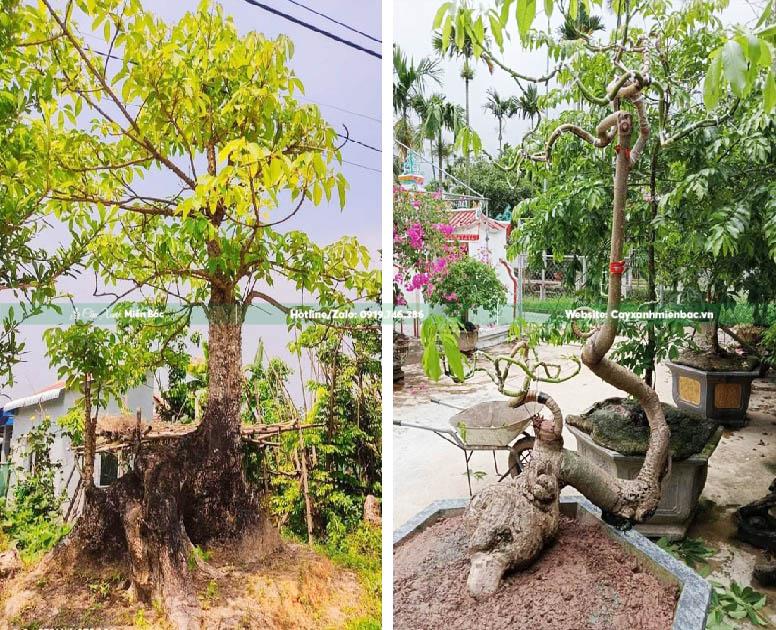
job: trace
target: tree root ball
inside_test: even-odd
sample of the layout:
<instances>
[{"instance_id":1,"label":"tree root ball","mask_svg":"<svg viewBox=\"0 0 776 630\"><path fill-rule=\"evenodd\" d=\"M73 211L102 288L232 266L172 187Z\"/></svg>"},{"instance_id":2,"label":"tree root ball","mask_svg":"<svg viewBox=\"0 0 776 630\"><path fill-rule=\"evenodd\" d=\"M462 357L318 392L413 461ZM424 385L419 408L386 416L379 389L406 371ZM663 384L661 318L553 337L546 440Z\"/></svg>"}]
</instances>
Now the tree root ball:
<instances>
[{"instance_id":1,"label":"tree root ball","mask_svg":"<svg viewBox=\"0 0 776 630\"><path fill-rule=\"evenodd\" d=\"M464 516L464 522L470 536L468 550L471 560L471 565L467 585L471 596L479 600L489 597L497 591L503 576L509 570L526 567L534 561L548 542L556 537L560 522L558 478L552 473L551 467L533 463L523 475L487 487L474 497Z\"/></svg>"}]
</instances>

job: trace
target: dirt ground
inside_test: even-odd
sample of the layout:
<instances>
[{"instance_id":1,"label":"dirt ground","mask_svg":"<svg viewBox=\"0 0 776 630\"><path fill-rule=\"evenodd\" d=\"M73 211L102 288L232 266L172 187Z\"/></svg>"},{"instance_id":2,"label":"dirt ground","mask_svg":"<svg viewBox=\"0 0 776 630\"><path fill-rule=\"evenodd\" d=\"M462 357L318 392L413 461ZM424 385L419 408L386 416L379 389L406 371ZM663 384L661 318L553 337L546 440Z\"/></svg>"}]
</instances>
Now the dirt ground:
<instances>
[{"instance_id":1,"label":"dirt ground","mask_svg":"<svg viewBox=\"0 0 776 630\"><path fill-rule=\"evenodd\" d=\"M599 527L564 518L558 538L529 569L508 575L498 593L483 602L478 602L469 596L465 585L470 564L465 552L466 538L461 517L453 517L437 523L399 546L394 552L394 629L399 630L469 630L473 628L539 628L547 630L630 628L634 630L666 630L671 628L678 592L676 586L663 583L643 568L635 558L607 536Z\"/></svg>"},{"instance_id":2,"label":"dirt ground","mask_svg":"<svg viewBox=\"0 0 776 630\"><path fill-rule=\"evenodd\" d=\"M211 577L195 570L192 575L201 605L205 612L204 629L252 629L307 630L344 627L349 619L360 616L362 588L354 574L337 566L326 557L303 545L285 544L284 548L261 562L249 562L228 548L214 548L206 554L208 564L213 570ZM12 618L0 623L1 628L89 627L112 628L164 628L168 627L157 607L144 606L130 601L126 566L112 565L79 566L47 576L36 584L29 599L11 591L13 582L3 585L2 605L14 596L19 602L19 609Z\"/></svg>"},{"instance_id":3,"label":"dirt ground","mask_svg":"<svg viewBox=\"0 0 776 630\"><path fill-rule=\"evenodd\" d=\"M772 624L776 625L776 589L763 587L752 581L752 568L763 552L735 539L733 515L737 508L767 494L769 486L776 476L776 375L772 370L768 376L754 381L750 401L747 425L741 429L726 431L710 459L708 475L698 512L688 533L689 537L699 537L717 552L710 562L712 571L708 578L726 584L733 580L743 585L750 585L769 596L764 613ZM394 526L398 527L434 500L467 497L469 493L463 453L430 432L410 428L394 427ZM394 419L445 428L455 410L432 403L432 396L467 408L478 402L498 399L500 395L487 376L479 374L470 382L459 386L446 378L435 384L425 378L418 364L405 367L405 383L394 392ZM583 368L580 374L567 383L540 385L558 401L564 414L580 413L596 401L623 394ZM496 479L493 457L490 452L478 452L472 457L471 467L474 472L473 492ZM656 389L662 402L672 402L670 373L664 365L659 365L656 377ZM562 347L544 346L539 349L541 357L552 358L580 352L580 346L571 345ZM565 448L576 449L576 440L564 429ZM506 453L497 453L498 471L506 471ZM576 490L566 487L563 494L576 495ZM503 346L492 351L497 352L508 347ZM754 628L744 623L741 628Z\"/></svg>"}]
</instances>

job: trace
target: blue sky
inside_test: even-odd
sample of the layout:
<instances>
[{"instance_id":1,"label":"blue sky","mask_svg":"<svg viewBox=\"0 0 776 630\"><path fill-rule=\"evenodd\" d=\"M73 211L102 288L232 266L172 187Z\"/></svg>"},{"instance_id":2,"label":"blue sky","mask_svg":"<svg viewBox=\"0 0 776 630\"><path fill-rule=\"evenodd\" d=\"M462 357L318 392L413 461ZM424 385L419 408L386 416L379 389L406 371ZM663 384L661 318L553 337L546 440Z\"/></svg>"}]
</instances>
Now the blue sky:
<instances>
[{"instance_id":1,"label":"blue sky","mask_svg":"<svg viewBox=\"0 0 776 630\"><path fill-rule=\"evenodd\" d=\"M379 149L381 142L380 124L381 114L380 60L334 41L241 0L218 0L227 15L232 15L240 32L260 31L270 38L284 33L295 42L295 54L291 64L305 86L305 94L300 100L316 103L327 120L342 133L346 124L352 138ZM341 211L336 203L305 207L285 228L307 231L317 243L329 243L345 235L354 235L373 252L373 265L379 266L381 199L380 153L350 142L343 149L343 172L350 186L345 209ZM16 386L0 393L12 397L25 395L56 380L54 371L49 369L40 337L45 326L28 326L22 331L27 345L24 363L15 369ZM306 0L305 4L378 39L381 35L381 0ZM244 360L249 361L255 352L259 338L263 338L268 354L292 361L285 344L291 339L284 326L248 326L244 329ZM265 4L363 46L381 52L379 44L309 12L287 0L262 0ZM174 22L187 12L195 9L199 0L160 2L145 0L142 4L167 21ZM98 301L91 297L96 283L92 274L62 281L59 288L73 294L77 301ZM281 284L273 287L273 294L283 301L295 301L299 299L293 288ZM149 174L144 189L164 191L165 178L158 174ZM44 239L51 244L56 243L57 234L47 234ZM100 42L88 36L87 41L99 50Z\"/></svg>"}]
</instances>

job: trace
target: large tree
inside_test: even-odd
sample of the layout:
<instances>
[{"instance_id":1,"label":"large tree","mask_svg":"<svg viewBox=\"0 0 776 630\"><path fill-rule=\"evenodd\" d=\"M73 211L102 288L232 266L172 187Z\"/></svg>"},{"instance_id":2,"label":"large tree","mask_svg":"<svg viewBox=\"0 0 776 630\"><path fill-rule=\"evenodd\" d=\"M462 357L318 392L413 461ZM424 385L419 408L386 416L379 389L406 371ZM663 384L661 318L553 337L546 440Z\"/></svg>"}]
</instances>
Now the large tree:
<instances>
[{"instance_id":1,"label":"large tree","mask_svg":"<svg viewBox=\"0 0 776 630\"><path fill-rule=\"evenodd\" d=\"M489 88L487 92L487 100L483 108L488 111L497 119L498 129L499 155L501 155L503 147L503 128L505 122L516 115L520 109L519 100L514 96L503 98L500 96L495 88Z\"/></svg>"},{"instance_id":2,"label":"large tree","mask_svg":"<svg viewBox=\"0 0 776 630\"><path fill-rule=\"evenodd\" d=\"M432 142L432 158L434 143L437 149L437 178L440 182L444 179L443 172L444 142L442 133L446 130L454 132L463 125L463 111L461 107L450 102L440 93L434 93L428 99L421 100L417 105L417 111L421 119L421 130L424 136Z\"/></svg>"},{"instance_id":3,"label":"large tree","mask_svg":"<svg viewBox=\"0 0 776 630\"><path fill-rule=\"evenodd\" d=\"M633 479L619 480L591 462L563 448L563 414L549 395L530 387L536 382L560 379L560 369L535 362L527 346L518 346L510 356L493 358L492 378L515 407L534 401L544 406L550 417L537 416L534 421L536 440L531 461L524 473L506 483L489 486L472 500L465 519L470 533L469 550L472 558L468 587L474 597L485 597L495 592L505 571L531 564L559 530L559 492L565 484L576 488L602 509L609 520L630 523L642 521L653 515L661 496L661 481L670 472L669 431L656 391L628 369L608 357L618 331L617 312L621 304L621 281L628 214L629 187L642 165L646 150L664 149L704 128L716 126L736 105L736 100L748 98L762 84L765 109L772 109L776 97L770 53L776 31L768 27L752 33L736 32L712 54L705 82L706 106L714 111L689 124L676 126L667 114L671 87L670 77L663 84L650 70L662 61L661 25L646 33L631 26L642 5L627 6L608 43L600 44L585 36L575 43L558 45L544 34L532 31L536 8L534 0L504 0L497 9L473 11L466 2L444 4L438 12L433 27L465 29L483 58L507 72L518 83L545 83L554 77L601 111L592 133L571 119L555 126L542 141L531 134L520 144L511 167L536 161L552 168L561 163L563 145L580 140L597 149L614 148L614 154L601 165L600 171L608 171L612 189L609 229L607 317L603 324L587 333L580 361L601 379L635 398L643 408L650 428L649 446L639 473ZM502 59L504 32L512 20L513 8L519 37L525 46L544 43L557 65L543 77L534 77L509 67ZM707 3L694 3L679 19L688 33L715 23ZM521 388L506 388L505 383L510 365L524 370L526 377ZM592 56L596 61L592 74L581 76L576 65L581 56ZM482 36L484 20L490 24L497 46L491 48ZM661 4L656 23L673 18L668 7ZM732 87L732 104L721 96L726 82ZM651 102L657 104L657 129L650 121ZM570 15L575 18L579 3L571 2ZM473 141L470 135L461 142L465 148ZM554 2L545 2L545 10L551 12Z\"/></svg>"},{"instance_id":4,"label":"large tree","mask_svg":"<svg viewBox=\"0 0 776 630\"><path fill-rule=\"evenodd\" d=\"M246 312L257 299L288 311L267 289L282 280L327 307L379 294L379 276L368 268L369 252L350 236L326 247L315 244L305 232L283 228L303 207L336 197L344 204L347 182L336 170L340 157L336 131L322 119L318 109L295 100L303 85L289 66L294 44L284 35L272 40L254 32L241 36L219 6L205 2L170 26L132 0L78 0L62 10L47 0L29 14L28 39L39 44L27 48L30 70L49 74L52 95L41 103L40 142L47 164L44 203L78 235L80 226L98 221L109 226L90 242L90 264L107 284L141 287L174 300L181 319L201 306L208 320L208 390L202 421L194 432L166 446L142 448L128 473L106 489L87 487L84 510L70 537L54 553L54 560L80 553L125 555L129 559L135 592L144 600L160 599L175 627L197 627L198 604L185 573L191 544L249 536L269 548L273 537L254 490L245 480L240 419L242 388L242 330ZM105 39L101 46L86 42L77 26L82 19ZM148 176L164 182L153 187L142 180Z\"/></svg>"},{"instance_id":5,"label":"large tree","mask_svg":"<svg viewBox=\"0 0 776 630\"><path fill-rule=\"evenodd\" d=\"M407 147L411 147L415 144L416 134L410 116L413 112L417 112L418 105L423 103L425 91L429 82L440 83L440 70L438 60L427 57L423 57L416 62L413 58L408 58L398 45L393 46L393 107L394 113L397 117L394 127L394 138ZM407 151L404 147L400 147L399 154L405 156Z\"/></svg>"}]
</instances>

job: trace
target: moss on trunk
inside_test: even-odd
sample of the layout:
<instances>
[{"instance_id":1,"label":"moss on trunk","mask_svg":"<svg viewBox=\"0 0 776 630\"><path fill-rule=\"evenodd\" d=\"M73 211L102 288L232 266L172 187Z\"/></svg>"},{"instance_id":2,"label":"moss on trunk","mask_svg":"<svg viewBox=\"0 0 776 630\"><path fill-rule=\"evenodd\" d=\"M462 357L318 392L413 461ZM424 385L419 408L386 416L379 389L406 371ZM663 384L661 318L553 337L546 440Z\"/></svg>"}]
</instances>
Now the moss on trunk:
<instances>
[{"instance_id":1,"label":"moss on trunk","mask_svg":"<svg viewBox=\"0 0 776 630\"><path fill-rule=\"evenodd\" d=\"M640 405L633 399L611 398L595 404L589 411L581 415L571 415L567 417L567 423L589 434L596 444L626 455L645 455L649 446L650 430L646 415ZM715 421L681 411L674 407L665 403L661 403L664 415L670 430L670 452L674 460L686 459L692 455L702 452L719 425Z\"/></svg>"}]
</instances>

